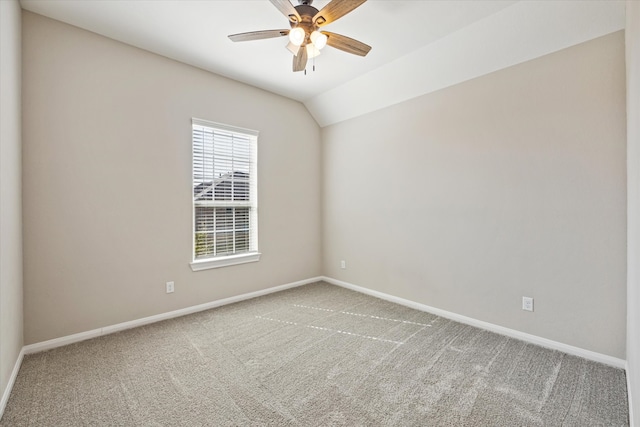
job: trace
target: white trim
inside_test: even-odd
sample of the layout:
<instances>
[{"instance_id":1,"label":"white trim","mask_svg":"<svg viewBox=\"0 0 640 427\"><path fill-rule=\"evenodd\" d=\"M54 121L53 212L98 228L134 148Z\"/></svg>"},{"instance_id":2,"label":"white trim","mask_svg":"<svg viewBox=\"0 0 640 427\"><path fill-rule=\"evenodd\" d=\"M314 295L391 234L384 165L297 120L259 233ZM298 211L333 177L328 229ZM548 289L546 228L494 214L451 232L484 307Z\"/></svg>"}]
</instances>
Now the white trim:
<instances>
[{"instance_id":1,"label":"white trim","mask_svg":"<svg viewBox=\"0 0 640 427\"><path fill-rule=\"evenodd\" d=\"M198 271L216 268L259 261L261 253L257 252L253 252L251 253L247 253L235 255L219 257L202 260L192 261L190 264L192 271Z\"/></svg>"},{"instance_id":2,"label":"white trim","mask_svg":"<svg viewBox=\"0 0 640 427\"><path fill-rule=\"evenodd\" d=\"M471 318L366 288L346 282L324 276L307 279L202 304L122 323L50 340L25 346L21 349L0 402L0 420L2 417L22 363L24 355L40 352L112 333L198 312L221 306L320 281L324 281L328 283L426 312L476 327L552 349L626 370L626 377L630 427L634 427L631 389L627 361L565 344Z\"/></svg>"},{"instance_id":3,"label":"white trim","mask_svg":"<svg viewBox=\"0 0 640 427\"><path fill-rule=\"evenodd\" d=\"M14 385L19 371L24 357L25 351L24 346L19 353L10 377L2 396L0 403L0 419L2 418L12 390Z\"/></svg>"},{"instance_id":4,"label":"white trim","mask_svg":"<svg viewBox=\"0 0 640 427\"><path fill-rule=\"evenodd\" d=\"M220 130L237 133L241 133L249 135L255 137L259 137L259 131L225 124L223 124L207 120L196 118L192 118L192 125L196 125L216 128Z\"/></svg>"},{"instance_id":5,"label":"white trim","mask_svg":"<svg viewBox=\"0 0 640 427\"><path fill-rule=\"evenodd\" d=\"M630 427L634 427L634 422L633 401L632 392L630 378L629 365L628 360L625 365L625 369L627 390L628 408L629 424Z\"/></svg>"},{"instance_id":6,"label":"white trim","mask_svg":"<svg viewBox=\"0 0 640 427\"><path fill-rule=\"evenodd\" d=\"M316 282L321 281L321 276L312 278L248 293L189 307L139 319L108 326L80 333L28 345L23 348L24 354L31 354L105 335L161 321L194 313L225 305L230 304L284 290Z\"/></svg>"},{"instance_id":7,"label":"white trim","mask_svg":"<svg viewBox=\"0 0 640 427\"><path fill-rule=\"evenodd\" d=\"M475 319L451 312L380 292L342 281L327 277L321 279L332 284L392 302L459 322L537 345L608 365L618 368L625 369L626 361L621 359L573 346L501 326Z\"/></svg>"},{"instance_id":8,"label":"white trim","mask_svg":"<svg viewBox=\"0 0 640 427\"><path fill-rule=\"evenodd\" d=\"M195 137L194 126L206 128L213 132L213 145L217 144L215 135L217 131L231 132L232 136L237 134L247 136L250 141L249 148L249 201L198 201L195 194L192 203L192 238L196 238L198 233L196 221L196 209L201 206L220 207L249 207L249 246L250 254L243 254L237 257L233 256L199 262L196 258L197 245L192 242L192 258L191 265L192 271L196 271L258 261L260 256L258 245L258 220L257 215L258 207L257 164L258 160L257 147L259 131L241 128L196 118L192 118L191 150L192 154L192 185L196 183L195 162L196 153L195 148L196 140L201 141ZM213 179L212 184L208 187L212 192L217 180L221 182L225 179ZM217 229L214 211L213 232ZM234 212L233 228L235 232L236 223ZM235 252L236 241L234 232L234 242L233 247ZM235 168L232 168L231 175L235 175ZM202 157L203 166L206 162ZM215 166L215 156L212 160ZM195 187L191 188L192 195ZM200 193L207 192L206 188ZM202 145L206 145L203 138ZM236 144L231 142L233 148ZM235 159L236 155L231 156Z\"/></svg>"}]
</instances>

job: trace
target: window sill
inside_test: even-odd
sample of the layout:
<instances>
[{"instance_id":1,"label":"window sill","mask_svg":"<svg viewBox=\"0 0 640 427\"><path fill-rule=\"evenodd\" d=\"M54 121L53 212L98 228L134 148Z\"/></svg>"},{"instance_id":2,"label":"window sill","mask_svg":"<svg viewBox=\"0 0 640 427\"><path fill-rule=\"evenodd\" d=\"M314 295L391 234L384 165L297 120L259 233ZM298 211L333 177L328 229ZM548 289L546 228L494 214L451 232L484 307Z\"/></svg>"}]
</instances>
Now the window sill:
<instances>
[{"instance_id":1,"label":"window sill","mask_svg":"<svg viewBox=\"0 0 640 427\"><path fill-rule=\"evenodd\" d=\"M198 271L235 265L259 261L261 253L255 252L236 255L234 255L216 258L194 261L190 263L192 271Z\"/></svg>"}]
</instances>

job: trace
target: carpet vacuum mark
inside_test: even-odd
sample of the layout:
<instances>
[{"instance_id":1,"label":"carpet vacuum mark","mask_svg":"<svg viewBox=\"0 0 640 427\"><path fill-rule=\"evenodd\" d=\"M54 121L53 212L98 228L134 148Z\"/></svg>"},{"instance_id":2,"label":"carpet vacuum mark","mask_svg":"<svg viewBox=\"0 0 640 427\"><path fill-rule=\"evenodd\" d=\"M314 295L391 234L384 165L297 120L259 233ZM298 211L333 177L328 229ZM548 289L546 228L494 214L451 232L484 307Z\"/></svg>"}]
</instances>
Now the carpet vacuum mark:
<instances>
[{"instance_id":1,"label":"carpet vacuum mark","mask_svg":"<svg viewBox=\"0 0 640 427\"><path fill-rule=\"evenodd\" d=\"M25 357L0 426L513 426L628 426L625 371L543 348L324 283L317 283L214 309L97 338Z\"/></svg>"}]
</instances>

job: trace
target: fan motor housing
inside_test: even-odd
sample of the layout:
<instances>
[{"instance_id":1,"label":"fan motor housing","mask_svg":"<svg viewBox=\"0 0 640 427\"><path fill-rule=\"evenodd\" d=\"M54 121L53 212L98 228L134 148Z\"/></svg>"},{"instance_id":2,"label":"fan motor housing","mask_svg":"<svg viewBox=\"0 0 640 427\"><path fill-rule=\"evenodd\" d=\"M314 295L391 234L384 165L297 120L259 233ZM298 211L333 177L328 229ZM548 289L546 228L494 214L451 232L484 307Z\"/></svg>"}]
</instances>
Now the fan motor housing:
<instances>
[{"instance_id":1,"label":"fan motor housing","mask_svg":"<svg viewBox=\"0 0 640 427\"><path fill-rule=\"evenodd\" d=\"M302 21L307 21L311 23L314 16L318 13L318 9L312 6L304 4L300 4L300 5L294 7L300 16Z\"/></svg>"},{"instance_id":2,"label":"fan motor housing","mask_svg":"<svg viewBox=\"0 0 640 427\"><path fill-rule=\"evenodd\" d=\"M300 27L304 30L306 35L304 44L306 44L311 33L317 29L317 26L313 24L313 20L314 16L318 13L318 9L314 7L307 4L302 4L302 0L300 5L294 7L300 16L300 22L289 22L292 28L296 27Z\"/></svg>"}]
</instances>

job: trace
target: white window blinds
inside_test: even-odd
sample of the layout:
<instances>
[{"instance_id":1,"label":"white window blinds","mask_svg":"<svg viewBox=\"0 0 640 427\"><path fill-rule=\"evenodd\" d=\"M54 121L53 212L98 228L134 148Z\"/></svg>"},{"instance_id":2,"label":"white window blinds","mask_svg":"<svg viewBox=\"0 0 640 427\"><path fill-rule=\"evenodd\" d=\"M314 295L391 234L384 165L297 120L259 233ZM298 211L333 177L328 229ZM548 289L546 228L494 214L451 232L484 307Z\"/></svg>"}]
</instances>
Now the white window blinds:
<instances>
[{"instance_id":1,"label":"white window blinds","mask_svg":"<svg viewBox=\"0 0 640 427\"><path fill-rule=\"evenodd\" d=\"M194 246L193 261L255 252L258 250L257 231L257 132L218 124L197 119L192 120L193 167Z\"/></svg>"}]
</instances>

